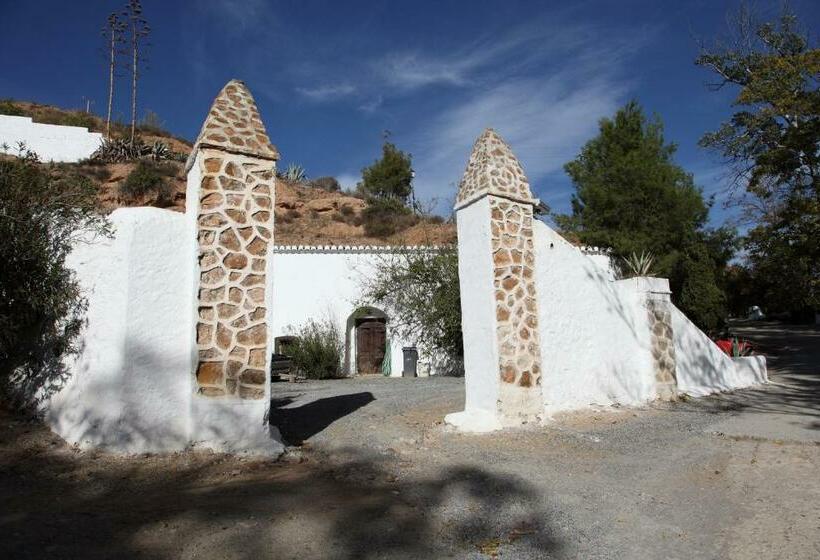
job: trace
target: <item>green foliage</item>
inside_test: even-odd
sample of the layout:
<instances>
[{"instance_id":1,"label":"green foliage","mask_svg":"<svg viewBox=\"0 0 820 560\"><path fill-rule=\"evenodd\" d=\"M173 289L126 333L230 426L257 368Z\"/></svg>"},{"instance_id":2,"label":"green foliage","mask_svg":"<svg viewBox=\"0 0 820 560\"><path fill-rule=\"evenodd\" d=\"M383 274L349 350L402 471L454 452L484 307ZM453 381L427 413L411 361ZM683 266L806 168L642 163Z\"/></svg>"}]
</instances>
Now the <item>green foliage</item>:
<instances>
[{"instance_id":1,"label":"green foliage","mask_svg":"<svg viewBox=\"0 0 820 560\"><path fill-rule=\"evenodd\" d=\"M166 178L176 174L176 168L168 164L160 164L144 161L140 161L119 186L120 193L126 200L137 201L154 195L159 202L165 203L169 202L172 194L172 188Z\"/></svg>"},{"instance_id":2,"label":"green foliage","mask_svg":"<svg viewBox=\"0 0 820 560\"><path fill-rule=\"evenodd\" d=\"M383 238L388 237L417 223L418 219L403 203L394 198L374 198L369 201L368 206L362 211L361 218L365 234L370 237Z\"/></svg>"},{"instance_id":3,"label":"green foliage","mask_svg":"<svg viewBox=\"0 0 820 560\"><path fill-rule=\"evenodd\" d=\"M655 276L652 268L654 261L654 256L649 252L643 252L639 254L633 252L629 255L621 259L620 264L620 276L623 278Z\"/></svg>"},{"instance_id":4,"label":"green foliage","mask_svg":"<svg viewBox=\"0 0 820 560\"><path fill-rule=\"evenodd\" d=\"M166 143L157 140L151 144L146 144L138 137L133 141L124 138L104 139L99 148L92 154L91 159L98 162L117 163L139 160L143 158L148 158L155 161L166 160L177 160L176 154L172 152Z\"/></svg>"},{"instance_id":5,"label":"green foliage","mask_svg":"<svg viewBox=\"0 0 820 560\"><path fill-rule=\"evenodd\" d=\"M368 198L387 199L394 199L405 205L412 191L412 160L410 155L400 150L392 143L385 141L382 150L382 157L370 166L362 170L362 180L357 186L357 190Z\"/></svg>"},{"instance_id":6,"label":"green foliage","mask_svg":"<svg viewBox=\"0 0 820 560\"><path fill-rule=\"evenodd\" d=\"M785 8L777 23L758 23L744 7L737 18L733 41L703 50L696 63L714 72L719 80L712 88L732 87L738 92L733 104L739 108L718 130L703 136L700 144L719 153L734 167L736 184L747 191L743 201L749 214L758 221L747 237L748 272L756 289L756 299L770 311L806 312L820 307L820 191L820 51L800 29L796 16Z\"/></svg>"},{"instance_id":7,"label":"green foliage","mask_svg":"<svg viewBox=\"0 0 820 560\"><path fill-rule=\"evenodd\" d=\"M342 377L343 340L338 327L331 320L317 321L311 319L292 333L298 338L288 348L295 369L310 379L322 379Z\"/></svg>"},{"instance_id":8,"label":"green foliage","mask_svg":"<svg viewBox=\"0 0 820 560\"><path fill-rule=\"evenodd\" d=\"M25 111L24 111L14 103L12 99L0 99L0 114L4 115L15 116L27 116Z\"/></svg>"},{"instance_id":9,"label":"green foliage","mask_svg":"<svg viewBox=\"0 0 820 560\"><path fill-rule=\"evenodd\" d=\"M461 311L457 252L455 248L447 248L439 251L421 252L408 250L397 254L381 256L377 263L375 273L366 277L363 299L383 309L391 317L390 328L407 340L414 340L423 348L441 350L455 360L463 359L463 349L461 323Z\"/></svg>"},{"instance_id":10,"label":"green foliage","mask_svg":"<svg viewBox=\"0 0 820 560\"><path fill-rule=\"evenodd\" d=\"M105 219L95 212L96 189L88 178L64 173L52 174L37 161L36 156L29 153L18 159L0 161L0 260L4 264L0 269L0 387L29 404L48 395L62 379L61 357L75 351L77 336L83 325L86 304L74 274L65 264L66 258L78 236L94 233L108 234L108 225Z\"/></svg>"},{"instance_id":11,"label":"green foliage","mask_svg":"<svg viewBox=\"0 0 820 560\"><path fill-rule=\"evenodd\" d=\"M646 119L639 105L634 100L617 112L614 118L601 120L599 135L584 146L579 156L564 166L577 189L572 199L572 216L557 216L557 221L564 230L587 244L612 248L616 257L626 257L632 254L653 253L654 272L669 279L676 303L701 327L711 329L715 318L724 312L719 295L723 283L717 280L732 254L734 236L730 230L706 231L704 227L708 213L708 206L690 174L674 163L675 145L666 143L663 136L663 126L659 118ZM712 282L710 289L692 275L706 275Z\"/></svg>"}]
</instances>

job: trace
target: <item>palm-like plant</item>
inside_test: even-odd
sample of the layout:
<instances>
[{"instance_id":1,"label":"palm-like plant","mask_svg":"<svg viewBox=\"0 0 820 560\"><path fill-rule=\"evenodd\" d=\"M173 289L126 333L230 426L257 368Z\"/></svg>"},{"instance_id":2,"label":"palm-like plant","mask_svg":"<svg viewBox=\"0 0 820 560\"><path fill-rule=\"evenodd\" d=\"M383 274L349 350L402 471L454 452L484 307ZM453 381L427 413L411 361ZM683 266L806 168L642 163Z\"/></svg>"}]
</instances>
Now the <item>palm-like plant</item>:
<instances>
[{"instance_id":1,"label":"palm-like plant","mask_svg":"<svg viewBox=\"0 0 820 560\"><path fill-rule=\"evenodd\" d=\"M303 182L307 180L307 174L305 168L299 164L291 163L287 167L284 171L279 173L280 178L285 179L292 182Z\"/></svg>"},{"instance_id":2,"label":"palm-like plant","mask_svg":"<svg viewBox=\"0 0 820 560\"><path fill-rule=\"evenodd\" d=\"M653 266L654 262L654 255L650 252L642 252L638 254L634 252L622 260L622 276L625 278L635 277L654 276Z\"/></svg>"}]
</instances>

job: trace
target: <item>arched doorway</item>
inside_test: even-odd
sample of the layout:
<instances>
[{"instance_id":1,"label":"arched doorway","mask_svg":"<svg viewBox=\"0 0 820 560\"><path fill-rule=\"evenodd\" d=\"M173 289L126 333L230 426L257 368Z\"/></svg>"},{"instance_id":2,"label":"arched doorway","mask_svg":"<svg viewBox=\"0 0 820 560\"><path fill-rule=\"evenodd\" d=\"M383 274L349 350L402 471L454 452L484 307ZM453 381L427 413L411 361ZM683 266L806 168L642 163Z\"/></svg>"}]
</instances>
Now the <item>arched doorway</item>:
<instances>
[{"instance_id":1,"label":"arched doorway","mask_svg":"<svg viewBox=\"0 0 820 560\"><path fill-rule=\"evenodd\" d=\"M387 333L386 329L387 317L383 311L373 307L360 307L348 318L346 362L350 373L362 375L383 373L383 364L387 350Z\"/></svg>"}]
</instances>

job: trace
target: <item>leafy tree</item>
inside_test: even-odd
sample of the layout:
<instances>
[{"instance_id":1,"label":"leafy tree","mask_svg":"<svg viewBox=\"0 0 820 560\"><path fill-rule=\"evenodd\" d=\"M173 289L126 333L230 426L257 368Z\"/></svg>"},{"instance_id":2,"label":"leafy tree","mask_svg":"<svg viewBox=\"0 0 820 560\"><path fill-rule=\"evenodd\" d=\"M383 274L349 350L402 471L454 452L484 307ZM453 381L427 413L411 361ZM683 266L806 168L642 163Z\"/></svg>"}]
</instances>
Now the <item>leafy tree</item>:
<instances>
[{"instance_id":1,"label":"leafy tree","mask_svg":"<svg viewBox=\"0 0 820 560\"><path fill-rule=\"evenodd\" d=\"M777 310L802 310L820 307L820 202L820 52L800 30L796 16L785 8L777 23L758 23L745 6L734 23L734 40L703 48L695 64L712 70L720 79L711 86L714 90L732 86L738 93L732 104L739 109L716 131L703 136L700 144L721 154L734 171L734 189L745 188L746 196L742 200L750 217L758 221L747 237L748 262L763 304Z\"/></svg>"},{"instance_id":2,"label":"leafy tree","mask_svg":"<svg viewBox=\"0 0 820 560\"><path fill-rule=\"evenodd\" d=\"M598 136L586 144L577 158L564 166L577 191L572 198L572 215L557 217L558 225L587 244L611 247L618 257L651 252L655 258L653 268L658 274L669 278L676 303L699 325L709 330L716 328L723 311L720 276L722 268L731 256L733 235L730 230L709 231L705 229L709 206L694 183L692 176L674 162L676 146L665 142L660 118L647 119L637 102L631 101L616 113L613 119L601 119Z\"/></svg>"},{"instance_id":3,"label":"leafy tree","mask_svg":"<svg viewBox=\"0 0 820 560\"><path fill-rule=\"evenodd\" d=\"M383 308L391 317L391 327L405 339L414 340L423 348L440 350L458 363L463 357L460 296L457 252L454 247L438 251L422 252L408 250L398 254L382 256L377 263L375 274L368 273L365 280L364 301Z\"/></svg>"},{"instance_id":4,"label":"leafy tree","mask_svg":"<svg viewBox=\"0 0 820 560\"><path fill-rule=\"evenodd\" d=\"M336 324L329 319L318 321L311 319L297 329L292 329L293 334L297 337L289 348L294 368L310 379L325 379L343 377L342 362L344 344L340 330Z\"/></svg>"},{"instance_id":5,"label":"leafy tree","mask_svg":"<svg viewBox=\"0 0 820 560\"><path fill-rule=\"evenodd\" d=\"M95 212L96 188L87 178L65 174L53 175L41 166L33 154L27 152L19 159L0 159L0 255L3 265L0 269L0 388L26 400L26 405L47 393L60 378L60 357L75 350L76 338L82 326L85 302L74 274L66 265L66 257L79 236L91 232L104 233L108 231L107 220Z\"/></svg>"},{"instance_id":6,"label":"leafy tree","mask_svg":"<svg viewBox=\"0 0 820 560\"><path fill-rule=\"evenodd\" d=\"M357 187L359 192L370 198L385 199L393 198L398 200L405 205L412 192L412 160L410 155L400 150L393 144L385 139L382 149L382 157L370 166L362 170L362 180Z\"/></svg>"}]
</instances>

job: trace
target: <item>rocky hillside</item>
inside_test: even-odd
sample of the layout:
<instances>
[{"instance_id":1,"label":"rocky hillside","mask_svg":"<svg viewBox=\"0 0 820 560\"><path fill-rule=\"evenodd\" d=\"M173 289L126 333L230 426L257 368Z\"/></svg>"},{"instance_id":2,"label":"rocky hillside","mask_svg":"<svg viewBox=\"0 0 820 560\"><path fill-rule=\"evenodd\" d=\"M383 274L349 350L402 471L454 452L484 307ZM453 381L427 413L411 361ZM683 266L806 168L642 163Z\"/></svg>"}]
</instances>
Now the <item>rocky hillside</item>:
<instances>
[{"instance_id":1,"label":"rocky hillside","mask_svg":"<svg viewBox=\"0 0 820 560\"><path fill-rule=\"evenodd\" d=\"M367 205L366 200L341 192L331 192L300 184L291 183L282 179L276 179L275 242L280 245L343 245L347 244L386 245L433 245L455 243L455 225L435 218L412 218L406 221L407 228L385 237L366 236L362 215Z\"/></svg>"},{"instance_id":2,"label":"rocky hillside","mask_svg":"<svg viewBox=\"0 0 820 560\"><path fill-rule=\"evenodd\" d=\"M293 183L283 179L276 179L275 242L282 245L416 245L447 244L455 242L455 226L435 217L402 216L390 225L399 231L382 236L366 235L363 215L368 203L364 200L342 192L322 190L307 183ZM158 188L142 188L136 194L125 188L128 177L138 169L138 163L103 164L89 161L76 164L52 164L58 169L77 171L90 179L99 187L99 202L101 210L108 212L120 207L149 206L184 212L186 185L183 162L174 161L157 163L147 162L142 167L149 167ZM97 116L79 111L64 110L53 106L14 100L0 100L0 113L31 117L35 122L85 127L97 132L104 131L105 121ZM167 143L173 152L187 155L192 147L191 143L158 127L141 125L138 132L146 143L161 141ZM112 125L116 135L125 135L127 128L119 123Z\"/></svg>"}]
</instances>

